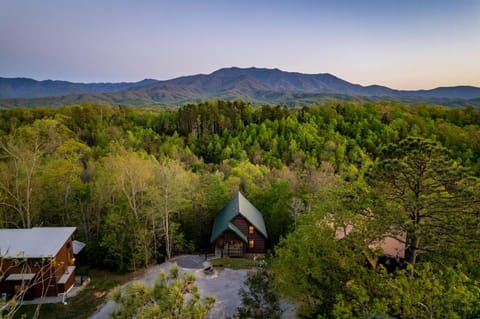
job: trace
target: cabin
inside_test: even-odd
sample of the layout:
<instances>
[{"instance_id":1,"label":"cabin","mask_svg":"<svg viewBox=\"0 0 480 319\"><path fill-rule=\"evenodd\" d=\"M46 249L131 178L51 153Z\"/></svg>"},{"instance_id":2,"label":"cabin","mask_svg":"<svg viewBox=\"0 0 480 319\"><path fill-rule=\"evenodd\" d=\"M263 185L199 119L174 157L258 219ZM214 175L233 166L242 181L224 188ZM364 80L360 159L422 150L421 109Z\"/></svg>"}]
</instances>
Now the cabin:
<instances>
[{"instance_id":1,"label":"cabin","mask_svg":"<svg viewBox=\"0 0 480 319\"><path fill-rule=\"evenodd\" d=\"M213 226L210 242L214 245L215 253L216 257L238 257L251 256L265 253L266 245L266 241L268 237L262 214L238 191L231 201L216 215Z\"/></svg>"},{"instance_id":2,"label":"cabin","mask_svg":"<svg viewBox=\"0 0 480 319\"><path fill-rule=\"evenodd\" d=\"M30 229L0 229L0 295L12 296L20 292L24 293L24 299L31 299L46 296L55 296L65 293L74 285L75 277L75 255L85 246L82 242L72 240L76 227L35 227Z\"/></svg>"},{"instance_id":3,"label":"cabin","mask_svg":"<svg viewBox=\"0 0 480 319\"><path fill-rule=\"evenodd\" d=\"M372 268L376 268L378 263L383 263L388 260L388 263L394 268L399 262L405 258L405 251L406 233L404 232L395 234L391 233L386 233L381 240L374 241L367 245L368 248L373 250L382 249L383 255L378 257L366 256L369 264ZM336 239L339 240L349 235L348 234L352 231L354 227L351 222L344 227L337 228L335 234Z\"/></svg>"}]
</instances>

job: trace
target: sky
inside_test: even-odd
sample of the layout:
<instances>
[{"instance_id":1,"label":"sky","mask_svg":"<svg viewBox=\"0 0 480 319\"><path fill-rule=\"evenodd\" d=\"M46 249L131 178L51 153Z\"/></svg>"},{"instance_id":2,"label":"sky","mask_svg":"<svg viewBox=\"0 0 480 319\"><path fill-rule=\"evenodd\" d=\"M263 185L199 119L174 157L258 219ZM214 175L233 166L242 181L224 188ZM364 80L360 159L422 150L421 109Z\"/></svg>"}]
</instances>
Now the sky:
<instances>
[{"instance_id":1,"label":"sky","mask_svg":"<svg viewBox=\"0 0 480 319\"><path fill-rule=\"evenodd\" d=\"M200 73L207 74L223 67L264 67L304 73L331 73L347 81L364 85L377 84L399 89L428 89L440 86L465 85L480 86L480 1L476 0L290 0L171 0L0 0L0 77L27 77L39 80L52 79L79 82L130 82L150 78L161 80Z\"/></svg>"}]
</instances>

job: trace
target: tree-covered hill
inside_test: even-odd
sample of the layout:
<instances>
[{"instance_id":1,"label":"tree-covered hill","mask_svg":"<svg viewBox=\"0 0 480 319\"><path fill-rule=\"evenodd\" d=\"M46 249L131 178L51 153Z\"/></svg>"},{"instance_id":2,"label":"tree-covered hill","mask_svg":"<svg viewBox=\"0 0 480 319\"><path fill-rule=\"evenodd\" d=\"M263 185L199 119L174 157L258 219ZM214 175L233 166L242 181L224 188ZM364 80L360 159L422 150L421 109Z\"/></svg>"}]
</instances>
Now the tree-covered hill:
<instances>
[{"instance_id":1,"label":"tree-covered hill","mask_svg":"<svg viewBox=\"0 0 480 319\"><path fill-rule=\"evenodd\" d=\"M0 78L0 107L57 106L87 102L142 106L174 106L200 102L206 99L241 100L258 105L262 104L296 106L308 106L314 104L321 104L333 100L373 102L388 101L445 105L455 107L480 106L474 99L480 97L480 88L468 86L445 87L428 90L397 90L378 85L363 86L346 81L330 74L307 74L295 72L287 72L276 69L231 67L220 69L209 74L190 75L164 81L146 80L134 83L96 83L88 84L59 81L36 81L28 79L12 79Z\"/></svg>"},{"instance_id":2,"label":"tree-covered hill","mask_svg":"<svg viewBox=\"0 0 480 319\"><path fill-rule=\"evenodd\" d=\"M245 102L217 100L183 106L179 109L142 109L99 104L85 104L55 108L19 108L0 111L0 223L1 227L62 226L77 226L77 239L87 242L86 258L92 265L124 270L142 267L153 260L180 253L210 249L209 237L214 216L239 189L263 213L269 236L269 248L275 254L273 272L282 292L295 291L294 298L304 316L357 317L363 308L369 314L384 313L409 318L415 317L403 311L410 300L393 299L393 292L407 286L420 295L409 295L433 310L442 301L444 311L467 314L464 318L474 318L478 313L478 294L474 280L480 278L478 267L480 192L480 111L473 108L451 109L437 106L363 102L329 102L324 105L290 109L282 106L255 107ZM371 249L367 242L401 231L407 232L408 258L399 262L400 268L390 273L366 267L366 256L377 259L382 253ZM459 307L451 307L439 297L430 305L424 294L428 276L435 278L435 292L455 299ZM331 225L344 226L349 223L357 225L356 231L341 241L334 241ZM449 290L442 283L451 280L473 295Z\"/></svg>"},{"instance_id":3,"label":"tree-covered hill","mask_svg":"<svg viewBox=\"0 0 480 319\"><path fill-rule=\"evenodd\" d=\"M135 87L144 86L156 82L155 80L147 79L137 82L130 83L126 82L118 83L74 83L66 81L61 81L49 80L39 81L27 78L4 78L0 77L0 98L18 98L23 99L45 97L65 96L71 94L81 94L96 93L115 92Z\"/></svg>"}]
</instances>

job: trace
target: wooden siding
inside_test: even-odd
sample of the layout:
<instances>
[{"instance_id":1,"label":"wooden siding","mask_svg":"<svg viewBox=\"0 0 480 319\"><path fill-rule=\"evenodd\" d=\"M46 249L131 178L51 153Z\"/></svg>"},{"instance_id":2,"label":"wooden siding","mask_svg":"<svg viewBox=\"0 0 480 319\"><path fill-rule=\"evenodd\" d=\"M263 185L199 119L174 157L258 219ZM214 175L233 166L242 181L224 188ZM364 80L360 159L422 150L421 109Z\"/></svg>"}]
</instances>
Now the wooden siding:
<instances>
[{"instance_id":1,"label":"wooden siding","mask_svg":"<svg viewBox=\"0 0 480 319\"><path fill-rule=\"evenodd\" d=\"M71 279L59 288L58 281L65 273L68 266L74 265L73 252L73 245L72 240L70 237L62 247L54 258L52 266L47 258L41 259L35 258L24 260L18 259L23 263L20 265L14 265L15 259L3 259L0 263L2 268L0 272L3 277L0 281L0 293L15 294L15 286L17 286L22 282L11 281L8 282L4 280L11 274L24 273L34 273L37 275L31 280L30 284L35 283L26 294L25 299L30 299L42 296L57 296L58 294L67 290L74 284L74 273Z\"/></svg>"},{"instance_id":2,"label":"wooden siding","mask_svg":"<svg viewBox=\"0 0 480 319\"><path fill-rule=\"evenodd\" d=\"M251 253L255 254L256 253L261 254L265 253L265 247L266 241L264 236L255 228L254 234L249 234L249 226L254 226L246 220L243 216L239 214L230 221L247 237L247 241L254 240L255 245L253 249L250 249L246 243L246 253Z\"/></svg>"},{"instance_id":3,"label":"wooden siding","mask_svg":"<svg viewBox=\"0 0 480 319\"><path fill-rule=\"evenodd\" d=\"M255 241L255 245L253 249L250 249L247 242L246 247L246 253L251 254L265 254L265 237L257 230L255 226L253 227L255 230L253 234L248 234L248 227L253 226L246 218L239 214L232 219L232 223L247 237L247 241L249 241L253 239Z\"/></svg>"}]
</instances>

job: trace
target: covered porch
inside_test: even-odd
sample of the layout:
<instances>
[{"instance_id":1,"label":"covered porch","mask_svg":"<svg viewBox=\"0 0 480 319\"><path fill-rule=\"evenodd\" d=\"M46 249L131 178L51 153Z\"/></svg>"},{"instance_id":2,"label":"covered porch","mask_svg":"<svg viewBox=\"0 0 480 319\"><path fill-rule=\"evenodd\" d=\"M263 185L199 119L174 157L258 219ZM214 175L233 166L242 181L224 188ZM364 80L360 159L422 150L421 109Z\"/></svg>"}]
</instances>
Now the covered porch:
<instances>
[{"instance_id":1,"label":"covered porch","mask_svg":"<svg viewBox=\"0 0 480 319\"><path fill-rule=\"evenodd\" d=\"M215 241L215 253L216 257L242 257L245 255L247 248L247 238L240 231L236 232L230 229L221 234Z\"/></svg>"}]
</instances>

